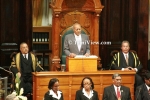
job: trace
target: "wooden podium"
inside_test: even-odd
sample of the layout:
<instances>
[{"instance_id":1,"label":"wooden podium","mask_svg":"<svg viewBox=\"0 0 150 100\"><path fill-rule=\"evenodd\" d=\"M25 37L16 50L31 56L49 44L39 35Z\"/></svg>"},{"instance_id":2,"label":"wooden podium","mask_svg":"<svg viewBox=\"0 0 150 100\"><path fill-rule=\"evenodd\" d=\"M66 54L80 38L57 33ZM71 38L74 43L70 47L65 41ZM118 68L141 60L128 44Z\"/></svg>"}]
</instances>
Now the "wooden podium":
<instances>
[{"instance_id":1,"label":"wooden podium","mask_svg":"<svg viewBox=\"0 0 150 100\"><path fill-rule=\"evenodd\" d=\"M78 54L78 56L74 58L66 57L66 70L70 72L90 72L88 71L93 72L97 71L97 61L98 57L96 56L92 56L86 57L82 55L80 57Z\"/></svg>"}]
</instances>

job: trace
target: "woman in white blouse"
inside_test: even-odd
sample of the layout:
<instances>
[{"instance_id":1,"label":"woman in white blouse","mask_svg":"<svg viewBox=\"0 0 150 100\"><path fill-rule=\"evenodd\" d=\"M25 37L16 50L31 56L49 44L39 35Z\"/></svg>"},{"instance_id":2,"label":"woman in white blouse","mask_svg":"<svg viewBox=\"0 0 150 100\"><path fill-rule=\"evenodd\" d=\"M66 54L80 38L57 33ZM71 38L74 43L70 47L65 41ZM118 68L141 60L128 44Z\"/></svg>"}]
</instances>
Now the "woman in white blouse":
<instances>
[{"instance_id":1,"label":"woman in white blouse","mask_svg":"<svg viewBox=\"0 0 150 100\"><path fill-rule=\"evenodd\" d=\"M59 89L59 80L55 78L51 79L49 82L49 86L48 84L49 91L46 92L44 96L44 100L65 100L63 98L63 94L62 93Z\"/></svg>"},{"instance_id":2,"label":"woman in white blouse","mask_svg":"<svg viewBox=\"0 0 150 100\"><path fill-rule=\"evenodd\" d=\"M93 91L94 87L94 84L91 78L89 77L85 77L84 79L83 77L83 81L82 79L80 90L77 91L76 94L75 100L99 100L98 95L98 94L94 89Z\"/></svg>"}]
</instances>

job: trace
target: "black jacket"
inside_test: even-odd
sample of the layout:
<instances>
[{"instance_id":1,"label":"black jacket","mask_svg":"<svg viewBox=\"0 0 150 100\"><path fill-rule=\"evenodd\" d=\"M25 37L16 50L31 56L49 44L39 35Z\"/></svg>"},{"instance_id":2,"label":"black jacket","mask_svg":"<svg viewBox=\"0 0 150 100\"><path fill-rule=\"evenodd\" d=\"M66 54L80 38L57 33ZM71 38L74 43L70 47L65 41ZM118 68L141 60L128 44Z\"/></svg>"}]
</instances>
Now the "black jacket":
<instances>
[{"instance_id":1,"label":"black jacket","mask_svg":"<svg viewBox=\"0 0 150 100\"><path fill-rule=\"evenodd\" d=\"M93 89L93 94L92 99L90 99L83 95L85 94L82 92L82 88L80 91L79 89L76 93L76 95L75 100L99 100L98 95L98 93L94 90Z\"/></svg>"}]
</instances>

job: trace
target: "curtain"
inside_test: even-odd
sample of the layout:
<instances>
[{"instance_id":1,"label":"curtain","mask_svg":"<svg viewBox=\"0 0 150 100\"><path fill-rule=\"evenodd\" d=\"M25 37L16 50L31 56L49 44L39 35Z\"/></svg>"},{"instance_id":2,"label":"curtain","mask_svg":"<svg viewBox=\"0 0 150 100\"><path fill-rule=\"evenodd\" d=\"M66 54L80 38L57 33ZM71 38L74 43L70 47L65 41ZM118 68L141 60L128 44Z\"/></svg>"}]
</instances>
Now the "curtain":
<instances>
[{"instance_id":1,"label":"curtain","mask_svg":"<svg viewBox=\"0 0 150 100\"><path fill-rule=\"evenodd\" d=\"M50 7L49 9L49 4L50 0L33 0L33 26L48 26L52 24L52 11Z\"/></svg>"}]
</instances>

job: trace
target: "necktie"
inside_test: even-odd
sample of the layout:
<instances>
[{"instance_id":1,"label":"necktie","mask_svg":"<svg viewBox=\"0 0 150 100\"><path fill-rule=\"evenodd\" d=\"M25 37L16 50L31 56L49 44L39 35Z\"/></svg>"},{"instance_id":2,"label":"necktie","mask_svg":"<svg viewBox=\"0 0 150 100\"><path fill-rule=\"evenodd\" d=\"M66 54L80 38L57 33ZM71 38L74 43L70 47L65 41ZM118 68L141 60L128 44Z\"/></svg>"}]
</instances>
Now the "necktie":
<instances>
[{"instance_id":1,"label":"necktie","mask_svg":"<svg viewBox=\"0 0 150 100\"><path fill-rule=\"evenodd\" d=\"M126 53L125 58L127 64L128 66L128 55Z\"/></svg>"},{"instance_id":2,"label":"necktie","mask_svg":"<svg viewBox=\"0 0 150 100\"><path fill-rule=\"evenodd\" d=\"M27 57L26 56L28 55L24 54L24 57L27 61Z\"/></svg>"},{"instance_id":3,"label":"necktie","mask_svg":"<svg viewBox=\"0 0 150 100\"><path fill-rule=\"evenodd\" d=\"M117 89L117 96L118 100L121 100L121 97L120 92L118 86Z\"/></svg>"}]
</instances>

